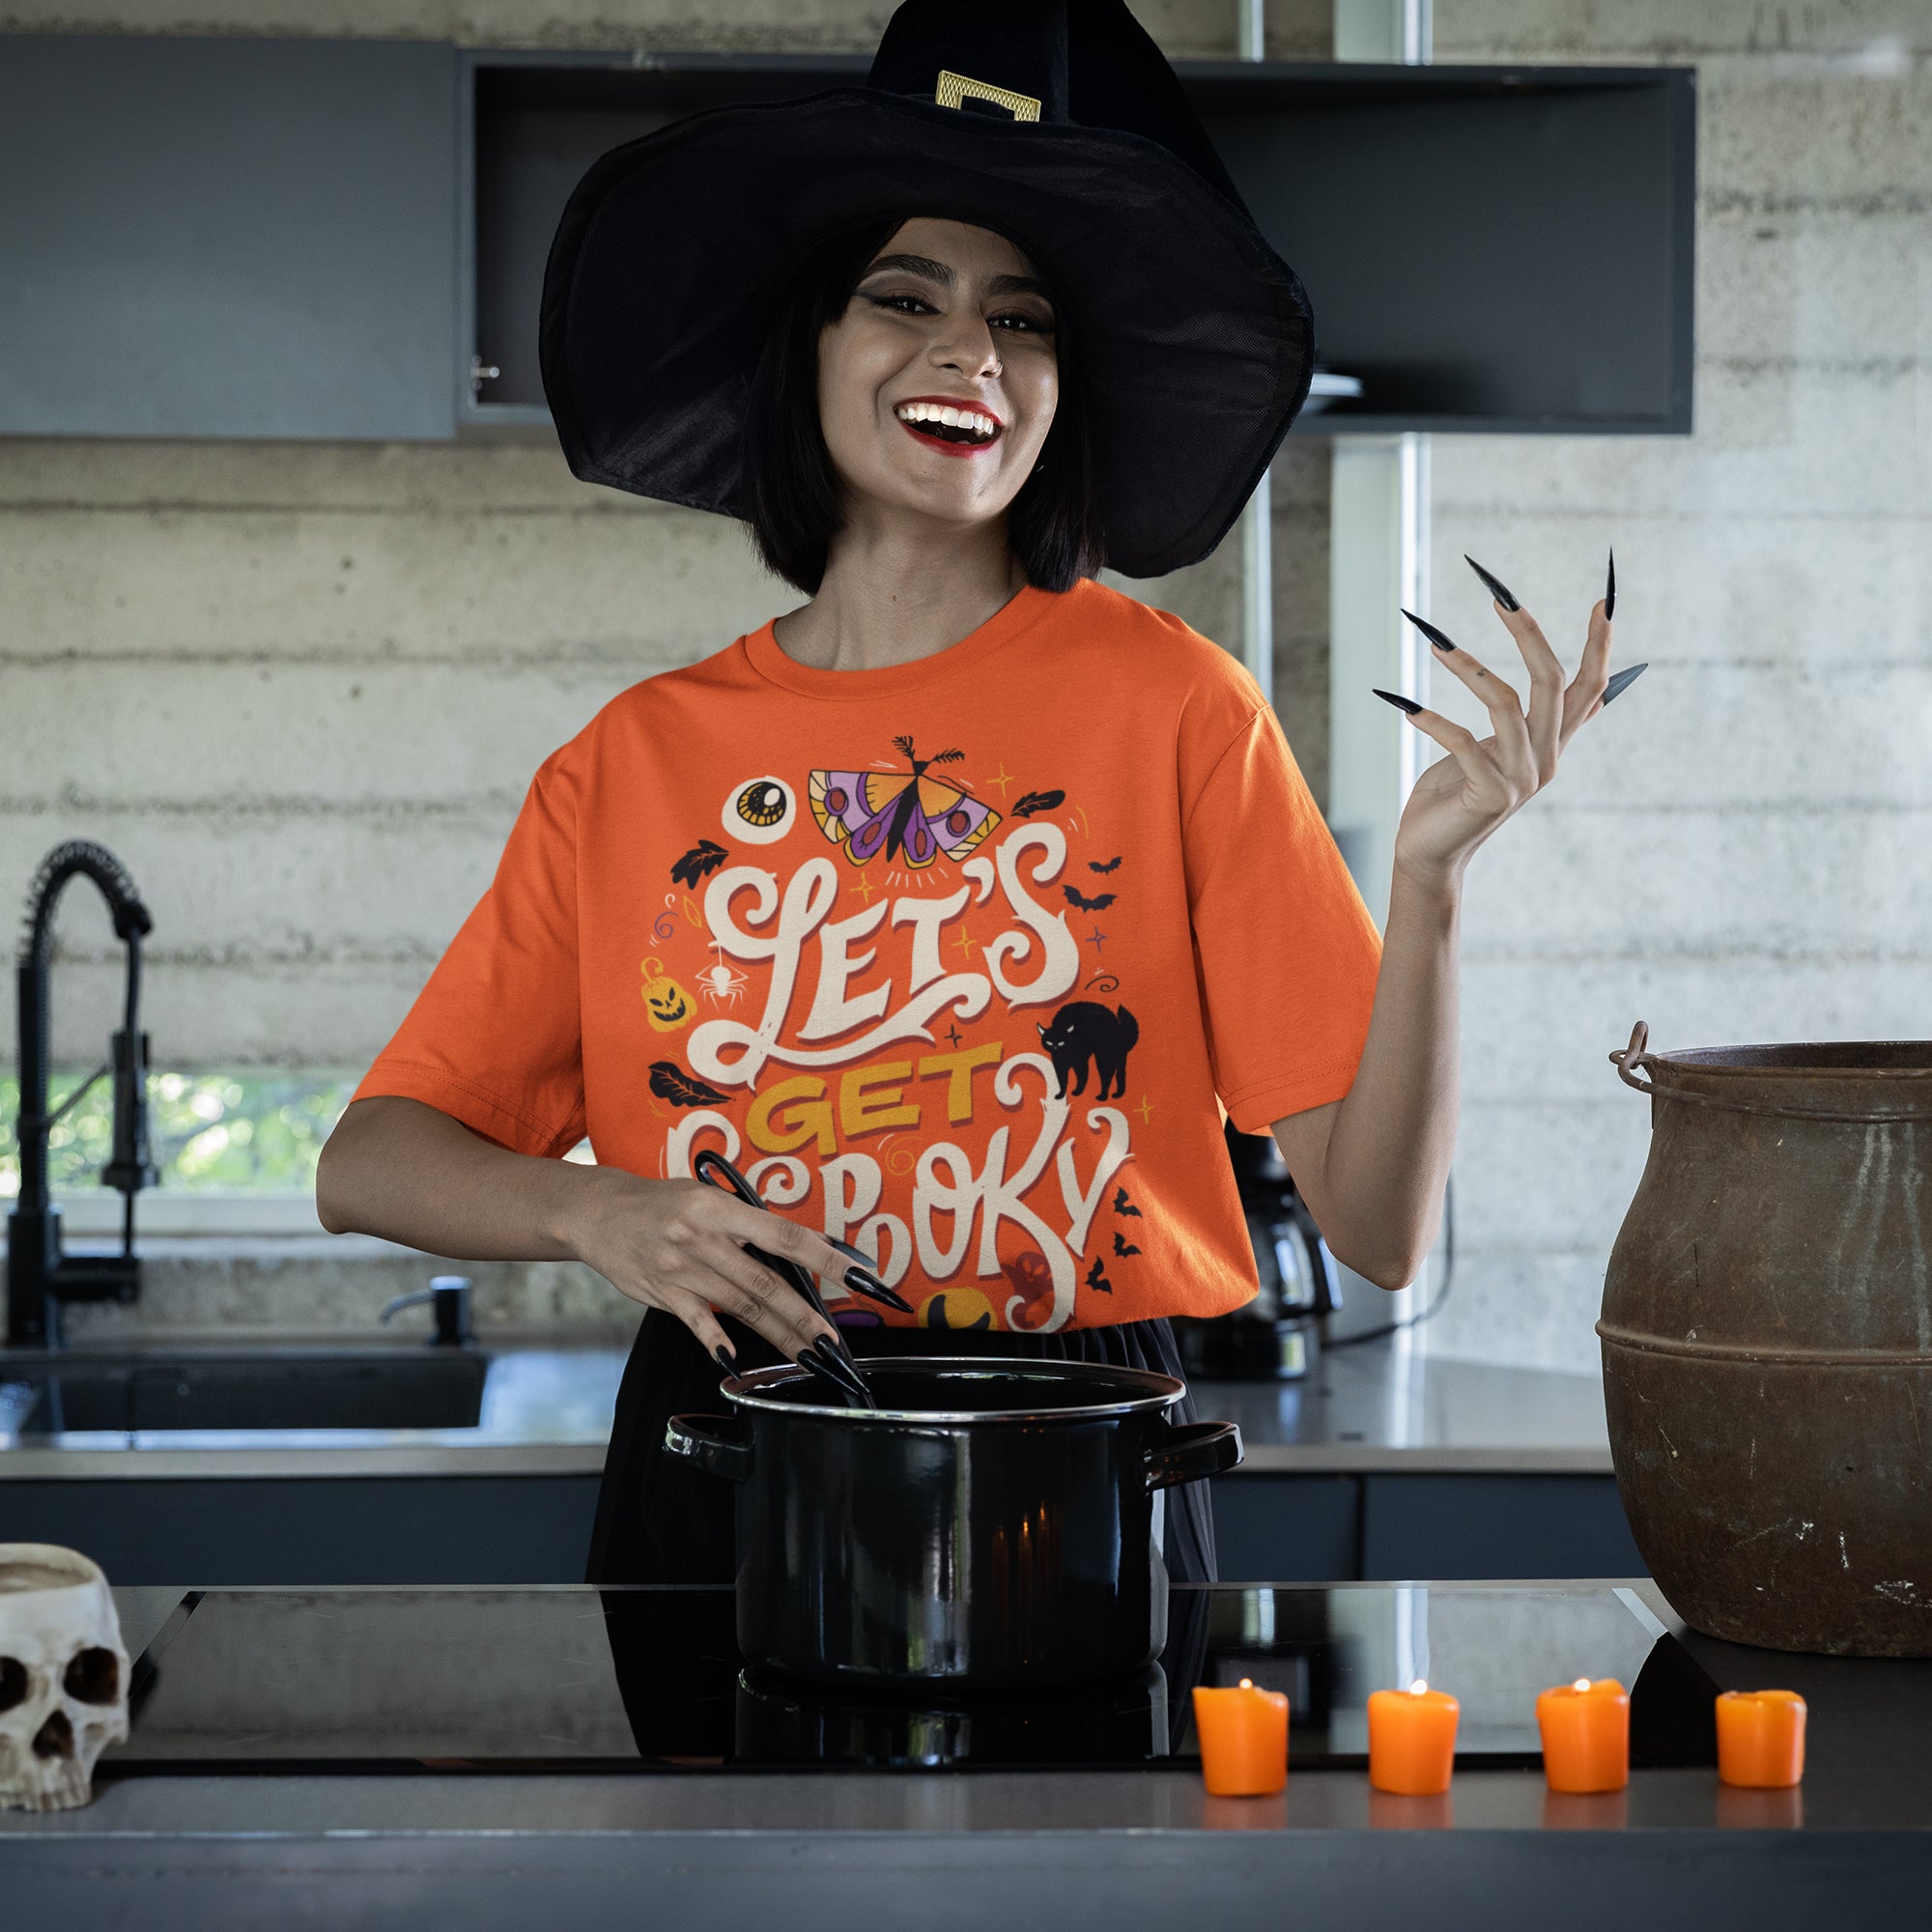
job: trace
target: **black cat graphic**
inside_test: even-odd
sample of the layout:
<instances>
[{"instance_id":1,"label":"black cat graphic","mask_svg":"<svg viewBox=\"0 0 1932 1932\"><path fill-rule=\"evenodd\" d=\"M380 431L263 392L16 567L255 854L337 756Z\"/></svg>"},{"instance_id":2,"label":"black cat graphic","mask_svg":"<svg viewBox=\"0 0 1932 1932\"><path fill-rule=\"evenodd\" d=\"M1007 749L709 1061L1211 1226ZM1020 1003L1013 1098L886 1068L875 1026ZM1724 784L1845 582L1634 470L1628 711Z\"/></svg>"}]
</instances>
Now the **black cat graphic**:
<instances>
[{"instance_id":1,"label":"black cat graphic","mask_svg":"<svg viewBox=\"0 0 1932 1932\"><path fill-rule=\"evenodd\" d=\"M1060 1084L1057 1098L1084 1092L1090 1063L1097 1077L1096 1100L1123 1094L1127 1056L1139 1037L1138 1022L1124 1005L1111 1010L1102 1004L1082 1001L1064 1006L1055 1013L1050 1026L1038 1026L1041 1040L1052 1061Z\"/></svg>"}]
</instances>

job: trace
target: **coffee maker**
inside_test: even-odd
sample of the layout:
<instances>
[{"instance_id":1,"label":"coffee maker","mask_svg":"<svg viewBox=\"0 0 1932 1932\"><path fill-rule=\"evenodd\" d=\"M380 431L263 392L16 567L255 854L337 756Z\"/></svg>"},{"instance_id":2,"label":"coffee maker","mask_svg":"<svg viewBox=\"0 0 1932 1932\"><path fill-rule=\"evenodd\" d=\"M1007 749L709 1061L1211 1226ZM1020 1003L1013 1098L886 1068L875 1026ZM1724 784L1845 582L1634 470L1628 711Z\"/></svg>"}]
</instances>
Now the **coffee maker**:
<instances>
[{"instance_id":1,"label":"coffee maker","mask_svg":"<svg viewBox=\"0 0 1932 1932\"><path fill-rule=\"evenodd\" d=\"M1228 1122L1225 1137L1255 1255L1261 1290L1255 1299L1229 1314L1211 1318L1176 1318L1172 1322L1186 1375L1209 1379L1292 1379L1305 1375L1315 1359L1327 1318L1343 1306L1337 1264L1288 1172L1271 1134L1246 1135Z\"/></svg>"}]
</instances>

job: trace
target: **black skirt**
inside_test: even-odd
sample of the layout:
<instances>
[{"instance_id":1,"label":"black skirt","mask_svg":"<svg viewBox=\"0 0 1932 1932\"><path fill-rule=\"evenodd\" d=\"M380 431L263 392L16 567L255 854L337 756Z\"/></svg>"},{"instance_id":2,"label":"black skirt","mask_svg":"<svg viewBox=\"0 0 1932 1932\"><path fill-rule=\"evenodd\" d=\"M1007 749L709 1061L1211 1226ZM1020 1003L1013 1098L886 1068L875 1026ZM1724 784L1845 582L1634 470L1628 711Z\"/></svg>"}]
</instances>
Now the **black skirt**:
<instances>
[{"instance_id":1,"label":"black skirt","mask_svg":"<svg viewBox=\"0 0 1932 1932\"><path fill-rule=\"evenodd\" d=\"M623 1375L599 1498L586 1573L589 1583L730 1584L736 1572L731 1487L664 1450L665 1425L673 1413L723 1413L719 1368L681 1321L650 1308L634 1344ZM1098 1362L1183 1378L1177 1347L1165 1319L1043 1334L867 1327L841 1331L856 1357L892 1354L985 1354ZM1208 1484L1203 1480L1166 1491L1164 1554L1173 1582L1213 1582L1217 1577ZM769 1365L781 1359L762 1337L721 1315L743 1369ZM1172 1412L1177 1424L1197 1420L1190 1394Z\"/></svg>"}]
</instances>

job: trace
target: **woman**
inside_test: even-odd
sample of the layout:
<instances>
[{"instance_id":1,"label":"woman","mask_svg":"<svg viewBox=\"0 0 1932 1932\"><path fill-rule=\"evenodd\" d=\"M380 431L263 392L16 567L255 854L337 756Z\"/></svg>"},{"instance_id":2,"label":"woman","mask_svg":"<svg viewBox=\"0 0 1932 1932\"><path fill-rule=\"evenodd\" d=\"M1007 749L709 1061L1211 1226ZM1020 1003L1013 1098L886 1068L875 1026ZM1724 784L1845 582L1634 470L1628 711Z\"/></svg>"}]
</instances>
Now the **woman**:
<instances>
[{"instance_id":1,"label":"woman","mask_svg":"<svg viewBox=\"0 0 1932 1932\"><path fill-rule=\"evenodd\" d=\"M1439 653L1492 714L1486 741L1428 710L1409 720L1451 754L1424 772L1401 821L1386 935L1380 943L1258 688L1229 656L1178 621L1094 582L1101 561L1150 575L1205 554L1230 526L1307 390L1310 334L1300 285L1255 233L1164 62L1118 4L951 8L913 0L895 16L867 88L784 106L704 114L605 157L575 193L552 254L543 314L546 387L577 474L746 517L762 558L809 600L697 665L635 685L539 769L497 876L330 1138L318 1179L323 1221L458 1257L581 1259L647 1309L623 1384L589 1568L591 1580L724 1580L732 1574L729 1498L660 1452L666 1415L712 1402L718 1371L826 1348L1069 1354L1176 1371L1166 1317L1237 1307L1257 1284L1220 1123L1271 1132L1336 1254L1391 1290L1410 1280L1432 1239L1457 1113L1456 940L1463 871L1474 848L1554 774L1560 748L1604 697L1609 628L1600 604L1572 682L1526 611L1496 603L1528 669L1529 701L1462 650ZM1168 1515L1169 1569L1184 1580L1214 1576L1205 1484ZM758 1210L690 1176L706 1147L745 1168L770 1207ZM829 1325L747 1247L804 1264L839 1320ZM986 120L946 103L963 74L1020 120ZM636 264L668 225L690 244ZM1125 196L1140 258L1107 217ZM588 1132L598 1166L557 1158Z\"/></svg>"}]
</instances>

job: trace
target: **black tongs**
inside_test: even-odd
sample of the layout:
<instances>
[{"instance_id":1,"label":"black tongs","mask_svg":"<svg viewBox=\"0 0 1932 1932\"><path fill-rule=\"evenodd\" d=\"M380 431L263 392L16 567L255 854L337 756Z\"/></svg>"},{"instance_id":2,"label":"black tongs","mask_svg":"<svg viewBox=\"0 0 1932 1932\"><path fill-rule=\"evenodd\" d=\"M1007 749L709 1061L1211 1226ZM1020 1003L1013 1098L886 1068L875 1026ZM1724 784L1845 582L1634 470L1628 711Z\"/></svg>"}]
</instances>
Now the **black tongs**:
<instances>
[{"instance_id":1,"label":"black tongs","mask_svg":"<svg viewBox=\"0 0 1932 1932\"><path fill-rule=\"evenodd\" d=\"M797 1359L802 1367L836 1385L849 1406L876 1409L877 1404L834 1324L834 1334L819 1336L814 1344L802 1350ZM810 1270L795 1263L781 1259L746 1242L744 1251L788 1283L827 1323L833 1322ZM700 1151L692 1164L696 1178L707 1182L717 1179L748 1206L763 1209L766 1206L754 1188L729 1161L712 1150Z\"/></svg>"}]
</instances>

